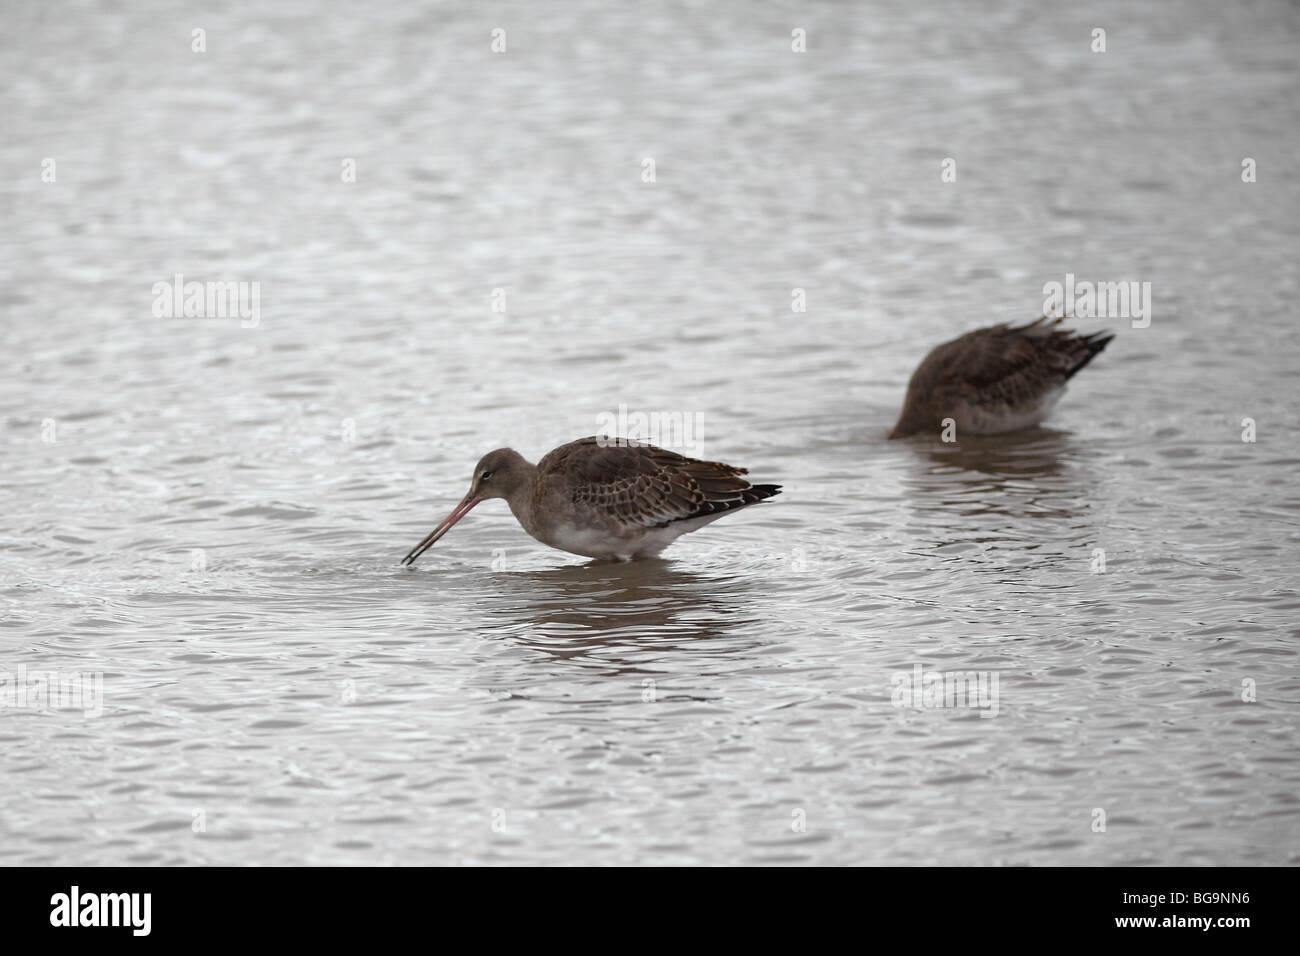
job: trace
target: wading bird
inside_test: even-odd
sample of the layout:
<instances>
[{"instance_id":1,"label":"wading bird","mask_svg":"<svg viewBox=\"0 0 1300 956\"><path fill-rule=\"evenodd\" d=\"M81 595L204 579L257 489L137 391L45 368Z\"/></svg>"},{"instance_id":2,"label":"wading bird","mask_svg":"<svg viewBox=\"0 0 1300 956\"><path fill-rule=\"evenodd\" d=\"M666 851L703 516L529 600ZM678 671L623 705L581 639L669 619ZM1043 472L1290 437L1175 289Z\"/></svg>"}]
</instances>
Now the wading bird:
<instances>
[{"instance_id":1,"label":"wading bird","mask_svg":"<svg viewBox=\"0 0 1300 956\"><path fill-rule=\"evenodd\" d=\"M693 459L647 444L606 437L588 437L557 447L534 465L508 447L485 454L475 468L469 491L451 513L402 560L409 566L478 503L488 498L504 498L525 532L545 544L575 554L601 559L626 561L656 555L677 538L728 514L780 493L780 485L753 485L743 478L747 469Z\"/></svg>"},{"instance_id":2,"label":"wading bird","mask_svg":"<svg viewBox=\"0 0 1300 956\"><path fill-rule=\"evenodd\" d=\"M1037 425L1047 416L1064 391L1067 381L1102 351L1114 335L1100 332L1085 336L1060 328L1063 317L1050 320L1045 316L1027 324L1013 327L1005 324L976 330L934 348L912 374L901 414L889 438L903 438L919 433L940 433L947 418L954 421L956 434L997 434Z\"/></svg>"}]
</instances>

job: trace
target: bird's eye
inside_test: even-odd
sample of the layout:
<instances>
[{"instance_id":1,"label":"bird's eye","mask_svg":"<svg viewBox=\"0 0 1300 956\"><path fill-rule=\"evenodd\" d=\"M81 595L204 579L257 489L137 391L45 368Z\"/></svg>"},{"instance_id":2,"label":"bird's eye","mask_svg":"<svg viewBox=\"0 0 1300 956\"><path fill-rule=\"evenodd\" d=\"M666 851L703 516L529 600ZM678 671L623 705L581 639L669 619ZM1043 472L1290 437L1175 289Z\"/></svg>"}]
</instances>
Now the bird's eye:
<instances>
[{"instance_id":1,"label":"bird's eye","mask_svg":"<svg viewBox=\"0 0 1300 956\"><path fill-rule=\"evenodd\" d=\"M493 472L489 471L486 471L482 473L480 480L482 481L486 481L492 477Z\"/></svg>"}]
</instances>

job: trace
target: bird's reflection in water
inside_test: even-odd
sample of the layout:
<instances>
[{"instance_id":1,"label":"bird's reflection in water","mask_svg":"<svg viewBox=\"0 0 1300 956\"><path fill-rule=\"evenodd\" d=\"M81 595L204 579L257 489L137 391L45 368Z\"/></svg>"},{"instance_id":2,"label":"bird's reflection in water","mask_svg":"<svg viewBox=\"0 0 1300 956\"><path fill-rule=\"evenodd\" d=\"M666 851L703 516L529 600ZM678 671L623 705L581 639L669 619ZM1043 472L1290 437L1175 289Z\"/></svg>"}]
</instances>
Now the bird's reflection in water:
<instances>
[{"instance_id":1,"label":"bird's reflection in water","mask_svg":"<svg viewBox=\"0 0 1300 956\"><path fill-rule=\"evenodd\" d=\"M959 443L947 444L935 441L917 441L909 443L914 465L904 477L909 508L916 517L930 522L939 514L950 532L942 543L954 540L1042 539L1044 519L1063 522L1063 530L1091 526L1097 479L1089 465L1088 456L1070 433L1042 427L1004 435L967 438Z\"/></svg>"},{"instance_id":2,"label":"bird's reflection in water","mask_svg":"<svg viewBox=\"0 0 1300 956\"><path fill-rule=\"evenodd\" d=\"M1039 427L1003 435L969 437L960 442L946 443L934 441L918 441L913 447L930 463L921 474L937 475L969 472L968 480L979 480L980 475L1009 480L1059 476L1063 470L1063 463L1078 457L1078 448L1069 432Z\"/></svg>"},{"instance_id":3,"label":"bird's reflection in water","mask_svg":"<svg viewBox=\"0 0 1300 956\"><path fill-rule=\"evenodd\" d=\"M657 558L624 563L590 563L550 569L499 574L485 612L485 632L558 659L598 668L608 673L648 672L656 659L688 653L694 656L732 656L745 653L762 643L752 637L763 629L751 608L750 582L746 577L722 570L706 573L687 570L666 559Z\"/></svg>"}]
</instances>

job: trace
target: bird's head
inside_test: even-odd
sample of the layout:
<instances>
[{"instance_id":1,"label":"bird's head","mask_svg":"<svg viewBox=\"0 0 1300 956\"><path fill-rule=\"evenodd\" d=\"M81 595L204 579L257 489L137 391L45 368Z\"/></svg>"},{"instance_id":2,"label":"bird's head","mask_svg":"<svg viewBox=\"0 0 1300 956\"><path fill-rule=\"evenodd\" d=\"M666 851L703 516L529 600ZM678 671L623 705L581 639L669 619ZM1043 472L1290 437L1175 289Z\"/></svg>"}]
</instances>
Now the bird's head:
<instances>
[{"instance_id":1,"label":"bird's head","mask_svg":"<svg viewBox=\"0 0 1300 956\"><path fill-rule=\"evenodd\" d=\"M410 565L481 501L490 498L510 498L527 487L533 467L519 453L509 448L501 448L488 453L476 465L471 481L470 490L448 516L403 559L403 564Z\"/></svg>"},{"instance_id":2,"label":"bird's head","mask_svg":"<svg viewBox=\"0 0 1300 956\"><path fill-rule=\"evenodd\" d=\"M519 453L510 448L500 448L488 453L481 458L474 470L469 495L478 499L499 498L509 498L529 482L529 464Z\"/></svg>"}]
</instances>

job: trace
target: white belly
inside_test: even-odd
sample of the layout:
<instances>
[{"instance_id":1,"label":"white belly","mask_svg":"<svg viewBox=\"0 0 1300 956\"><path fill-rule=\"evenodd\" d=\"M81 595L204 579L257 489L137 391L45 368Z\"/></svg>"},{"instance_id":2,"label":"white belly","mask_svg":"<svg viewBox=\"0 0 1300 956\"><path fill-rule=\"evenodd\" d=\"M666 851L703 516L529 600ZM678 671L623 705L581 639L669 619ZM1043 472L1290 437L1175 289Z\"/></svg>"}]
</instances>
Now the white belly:
<instances>
[{"instance_id":1,"label":"white belly","mask_svg":"<svg viewBox=\"0 0 1300 956\"><path fill-rule=\"evenodd\" d=\"M958 439L963 429L973 434L997 434L1019 430L1039 424L1048 416L1065 391L1063 387L1043 394L1037 402L1009 408L1005 406L991 408L972 404L968 405L958 423Z\"/></svg>"},{"instance_id":2,"label":"white belly","mask_svg":"<svg viewBox=\"0 0 1300 956\"><path fill-rule=\"evenodd\" d=\"M545 538L538 539L551 546L567 552L598 559L628 561L657 555L679 537L715 520L725 513L700 518L675 522L664 527L630 528L620 533L613 533L605 529L562 524L552 529Z\"/></svg>"}]
</instances>

